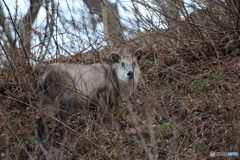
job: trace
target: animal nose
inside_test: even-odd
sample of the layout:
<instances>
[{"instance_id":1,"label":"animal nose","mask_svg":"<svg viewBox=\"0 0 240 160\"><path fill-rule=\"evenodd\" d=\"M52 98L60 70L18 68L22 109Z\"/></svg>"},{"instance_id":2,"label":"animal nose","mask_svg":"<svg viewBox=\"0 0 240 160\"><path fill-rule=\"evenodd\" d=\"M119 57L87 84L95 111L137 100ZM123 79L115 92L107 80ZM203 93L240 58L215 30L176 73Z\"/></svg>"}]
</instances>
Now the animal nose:
<instances>
[{"instance_id":1,"label":"animal nose","mask_svg":"<svg viewBox=\"0 0 240 160\"><path fill-rule=\"evenodd\" d=\"M126 74L130 77L133 77L134 73L131 71L130 71Z\"/></svg>"}]
</instances>

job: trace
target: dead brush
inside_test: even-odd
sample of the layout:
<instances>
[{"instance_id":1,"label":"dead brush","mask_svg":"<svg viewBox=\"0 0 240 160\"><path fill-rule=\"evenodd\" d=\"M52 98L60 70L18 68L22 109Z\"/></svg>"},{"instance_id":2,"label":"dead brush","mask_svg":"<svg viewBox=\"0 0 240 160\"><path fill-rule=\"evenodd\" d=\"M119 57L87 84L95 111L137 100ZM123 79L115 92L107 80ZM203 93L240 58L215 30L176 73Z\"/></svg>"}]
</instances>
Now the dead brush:
<instances>
[{"instance_id":1,"label":"dead brush","mask_svg":"<svg viewBox=\"0 0 240 160\"><path fill-rule=\"evenodd\" d=\"M43 153L36 144L34 133L38 116L44 116L45 132L45 144L52 146L53 159L174 159L210 159L210 151L219 152L240 152L239 127L239 88L240 63L239 52L239 8L238 1L226 1L225 5L220 5L223 1L212 1L219 10L207 9L201 9L191 14L180 4L176 5L175 10L180 10L185 20L178 20L162 10L157 10L146 4L148 10L153 9L157 15L166 15L168 28L160 29L147 21L140 21L153 30L142 34L140 39L136 39L125 42L127 48L143 46L145 51L140 62L142 77L138 87L129 102L116 109L112 110L103 105L96 107L87 105L77 109L64 121L50 112L43 112L36 93L37 72L26 70L9 61L1 71L0 76L0 123L0 144L1 159L44 159ZM81 59L61 58L52 61L67 61L71 63L84 63L89 64L106 60L100 56L88 57ZM59 142L57 132L56 123L61 123L66 129L67 133L63 142ZM224 159L228 158L237 159L239 157L213 157L213 159ZM121 46L120 50L124 50L124 46Z\"/></svg>"},{"instance_id":2,"label":"dead brush","mask_svg":"<svg viewBox=\"0 0 240 160\"><path fill-rule=\"evenodd\" d=\"M31 153L34 149L33 145L34 139L34 133L32 129L35 125L35 112L37 108L36 103L37 95L35 94L37 86L35 84L36 81L35 78L37 74L28 68L23 67L14 63L10 61L6 61L2 70L1 68L0 83L1 92L0 95L0 107L1 135L1 149L2 157L15 157L19 159L27 159L26 158L34 159Z\"/></svg>"},{"instance_id":3,"label":"dead brush","mask_svg":"<svg viewBox=\"0 0 240 160\"><path fill-rule=\"evenodd\" d=\"M6 108L1 108L1 119L2 123L1 128L2 133L1 140L7 149L1 149L2 153L21 158L31 157L36 159L42 156L42 152L35 146L34 129L34 124L37 114L43 114L46 118L45 122L48 128L45 133L49 136L54 136L55 122L61 121L67 129L67 134L63 144L57 140L53 141L46 139L49 144L54 146L53 155L56 159L60 157L65 158L73 157L74 158L90 159L93 157L96 159L117 159L142 157L156 159L170 159L174 158L185 159L201 159L201 157L209 157L210 151L234 151L239 152L238 138L239 128L238 122L239 118L239 106L238 93L239 87L238 80L239 70L237 69L239 61L239 57L237 57L223 59L218 63L211 59L207 61L200 60L190 64L185 62L177 63L170 66L163 63L159 64L147 59L143 59L140 63L143 75L138 88L135 93L135 97L128 103L114 111L108 110L104 105L97 108L89 108L87 107L79 108L70 116L68 120L63 122L59 119L44 112L41 112L41 108L35 92L31 94L27 94L27 101L18 98L19 104L13 102L16 98L10 98L10 94L17 97L18 93L28 91L32 88L35 88L36 76L33 84L22 81L20 87L15 83L11 86L5 88L4 93L1 94L1 105ZM1 80L7 82L14 79L14 75L5 72ZM28 76L22 78L27 80ZM22 144L22 139L26 142ZM158 56L155 60L159 61ZM149 54L155 55L149 51Z\"/></svg>"}]
</instances>

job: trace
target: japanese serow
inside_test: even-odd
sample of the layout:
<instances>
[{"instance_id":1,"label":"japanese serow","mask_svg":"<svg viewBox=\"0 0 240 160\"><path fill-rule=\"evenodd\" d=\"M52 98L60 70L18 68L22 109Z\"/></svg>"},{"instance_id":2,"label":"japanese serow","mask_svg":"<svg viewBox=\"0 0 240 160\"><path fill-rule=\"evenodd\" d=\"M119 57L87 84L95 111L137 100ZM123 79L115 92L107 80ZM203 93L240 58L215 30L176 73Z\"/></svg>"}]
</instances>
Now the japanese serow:
<instances>
[{"instance_id":1,"label":"japanese serow","mask_svg":"<svg viewBox=\"0 0 240 160\"><path fill-rule=\"evenodd\" d=\"M76 64L56 63L52 63L45 67L39 76L38 81L38 89L39 87L41 105L45 107L47 101L51 100L55 108L59 109L57 116L62 120L66 120L68 113L71 113L74 108L78 106L85 106L91 104L98 105L102 105L106 106L113 107L120 105L130 97L137 85L139 81L140 75L140 70L138 62L141 58L142 50L139 49L134 53L128 56L121 56L116 53L111 53L112 63L107 64L101 63L89 65ZM43 119L39 118L37 121L37 131L36 129L37 139L40 147L45 154L47 154L47 150L44 146L42 141L44 129Z\"/></svg>"}]
</instances>

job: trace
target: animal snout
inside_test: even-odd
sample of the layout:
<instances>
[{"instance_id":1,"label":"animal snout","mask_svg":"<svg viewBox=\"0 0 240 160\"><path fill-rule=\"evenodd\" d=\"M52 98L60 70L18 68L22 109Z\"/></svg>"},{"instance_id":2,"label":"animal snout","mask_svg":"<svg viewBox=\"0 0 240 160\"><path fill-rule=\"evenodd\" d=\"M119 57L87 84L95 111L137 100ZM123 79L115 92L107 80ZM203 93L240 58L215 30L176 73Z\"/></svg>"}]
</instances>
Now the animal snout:
<instances>
[{"instance_id":1,"label":"animal snout","mask_svg":"<svg viewBox=\"0 0 240 160\"><path fill-rule=\"evenodd\" d=\"M128 77L132 78L134 74L132 71L129 71L127 74Z\"/></svg>"}]
</instances>

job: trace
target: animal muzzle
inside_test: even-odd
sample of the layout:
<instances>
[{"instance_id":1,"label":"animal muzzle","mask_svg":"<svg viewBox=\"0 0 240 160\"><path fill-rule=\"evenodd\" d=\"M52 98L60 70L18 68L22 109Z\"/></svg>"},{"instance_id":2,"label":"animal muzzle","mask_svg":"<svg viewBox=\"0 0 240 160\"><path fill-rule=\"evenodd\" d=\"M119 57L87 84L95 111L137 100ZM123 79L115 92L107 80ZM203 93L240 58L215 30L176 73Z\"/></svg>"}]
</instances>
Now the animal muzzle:
<instances>
[{"instance_id":1,"label":"animal muzzle","mask_svg":"<svg viewBox=\"0 0 240 160\"><path fill-rule=\"evenodd\" d=\"M133 71L128 71L127 75L129 78L133 78L134 74Z\"/></svg>"}]
</instances>

